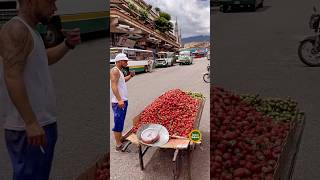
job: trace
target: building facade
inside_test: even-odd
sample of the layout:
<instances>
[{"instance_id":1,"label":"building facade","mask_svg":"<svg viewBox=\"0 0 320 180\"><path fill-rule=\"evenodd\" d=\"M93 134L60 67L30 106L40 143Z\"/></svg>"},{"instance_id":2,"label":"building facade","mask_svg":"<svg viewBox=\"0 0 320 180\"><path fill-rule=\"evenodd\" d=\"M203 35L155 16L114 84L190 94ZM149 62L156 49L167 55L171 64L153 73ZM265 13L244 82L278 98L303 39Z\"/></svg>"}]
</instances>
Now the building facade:
<instances>
[{"instance_id":1,"label":"building facade","mask_svg":"<svg viewBox=\"0 0 320 180\"><path fill-rule=\"evenodd\" d=\"M142 49L155 51L153 52L168 51L173 52L178 50L182 46L180 44L181 39L179 33L178 22L175 23L173 32L167 32L163 33L156 29L154 21L159 17L158 12L152 6L147 4L142 0L110 0L110 35L111 39L110 43L110 47L125 47Z\"/></svg>"}]
</instances>

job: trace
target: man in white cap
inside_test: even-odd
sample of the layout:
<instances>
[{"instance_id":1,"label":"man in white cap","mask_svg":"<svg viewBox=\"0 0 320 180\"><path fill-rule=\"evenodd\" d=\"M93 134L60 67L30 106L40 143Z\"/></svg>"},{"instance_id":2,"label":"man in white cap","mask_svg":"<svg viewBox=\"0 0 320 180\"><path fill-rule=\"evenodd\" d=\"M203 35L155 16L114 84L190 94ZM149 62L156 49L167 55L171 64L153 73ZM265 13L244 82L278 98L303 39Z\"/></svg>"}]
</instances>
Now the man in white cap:
<instances>
[{"instance_id":1,"label":"man in white cap","mask_svg":"<svg viewBox=\"0 0 320 180\"><path fill-rule=\"evenodd\" d=\"M126 115L128 104L128 96L126 82L128 81L135 75L134 72L130 72L128 76L124 77L124 75L121 70L127 67L128 63L128 59L126 55L127 54L121 53L115 57L115 67L113 67L110 71L110 80L111 86L110 95L111 103L114 115L114 126L112 130L114 133L114 135L116 143L116 149L117 151L121 151L123 147L122 138L122 132L124 127L124 123Z\"/></svg>"}]
</instances>

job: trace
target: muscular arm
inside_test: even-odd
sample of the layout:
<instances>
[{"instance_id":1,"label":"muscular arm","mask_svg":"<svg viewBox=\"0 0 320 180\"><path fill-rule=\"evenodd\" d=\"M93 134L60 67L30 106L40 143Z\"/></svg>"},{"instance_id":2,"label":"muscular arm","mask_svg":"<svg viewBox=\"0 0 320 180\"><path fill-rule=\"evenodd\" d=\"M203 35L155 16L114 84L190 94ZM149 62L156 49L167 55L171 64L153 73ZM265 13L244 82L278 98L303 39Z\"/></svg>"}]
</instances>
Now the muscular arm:
<instances>
[{"instance_id":1,"label":"muscular arm","mask_svg":"<svg viewBox=\"0 0 320 180\"><path fill-rule=\"evenodd\" d=\"M120 76L120 74L118 70L114 69L112 69L110 74L111 86L112 91L118 101L121 101L122 100L118 89L118 83Z\"/></svg>"},{"instance_id":2,"label":"muscular arm","mask_svg":"<svg viewBox=\"0 0 320 180\"><path fill-rule=\"evenodd\" d=\"M63 42L58 45L54 47L47 49L48 63L50 65L54 64L63 58L63 57L69 50L66 46L64 42Z\"/></svg>"},{"instance_id":3,"label":"muscular arm","mask_svg":"<svg viewBox=\"0 0 320 180\"><path fill-rule=\"evenodd\" d=\"M12 22L3 27L1 31L0 42L0 53L3 59L4 78L10 98L24 121L25 121L26 125L36 123L36 117L32 109L28 98L24 80L23 75L25 69L27 57L33 47L33 41L31 35L28 30L25 26L18 22L12 21Z\"/></svg>"}]
</instances>

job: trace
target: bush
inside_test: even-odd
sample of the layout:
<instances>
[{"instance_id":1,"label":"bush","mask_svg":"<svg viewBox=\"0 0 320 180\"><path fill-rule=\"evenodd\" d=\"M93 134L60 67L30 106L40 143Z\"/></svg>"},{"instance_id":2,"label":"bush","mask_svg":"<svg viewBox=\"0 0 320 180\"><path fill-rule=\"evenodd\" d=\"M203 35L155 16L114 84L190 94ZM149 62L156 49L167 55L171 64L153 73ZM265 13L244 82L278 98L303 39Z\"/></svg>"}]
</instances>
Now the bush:
<instances>
[{"instance_id":1,"label":"bush","mask_svg":"<svg viewBox=\"0 0 320 180\"><path fill-rule=\"evenodd\" d=\"M156 29L164 33L165 32L169 32L167 31L172 32L173 30L173 24L169 21L171 20L171 16L168 13L164 12L160 12L159 15L159 17L154 21Z\"/></svg>"},{"instance_id":2,"label":"bush","mask_svg":"<svg viewBox=\"0 0 320 180\"><path fill-rule=\"evenodd\" d=\"M140 10L139 12L140 16L140 20L141 20L145 21L148 17L148 12L145 10Z\"/></svg>"}]
</instances>

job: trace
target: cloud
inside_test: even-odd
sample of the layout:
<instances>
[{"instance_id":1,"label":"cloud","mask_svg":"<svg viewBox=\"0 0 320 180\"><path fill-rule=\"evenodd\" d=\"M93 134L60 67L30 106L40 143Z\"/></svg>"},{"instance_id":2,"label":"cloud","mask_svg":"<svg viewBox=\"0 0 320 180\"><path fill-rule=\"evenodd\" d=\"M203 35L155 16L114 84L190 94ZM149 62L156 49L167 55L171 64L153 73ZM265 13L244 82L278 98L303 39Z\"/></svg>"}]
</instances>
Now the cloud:
<instances>
[{"instance_id":1,"label":"cloud","mask_svg":"<svg viewBox=\"0 0 320 180\"><path fill-rule=\"evenodd\" d=\"M183 39L185 37L204 35L210 35L210 7L209 0L173 0L175 1L169 0L144 0L146 3L151 4L153 8L158 7L162 10L170 14L172 20L174 24L178 18L178 26L180 26Z\"/></svg>"}]
</instances>

